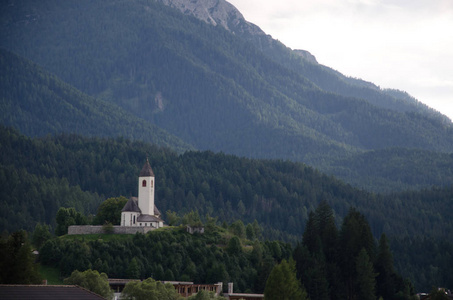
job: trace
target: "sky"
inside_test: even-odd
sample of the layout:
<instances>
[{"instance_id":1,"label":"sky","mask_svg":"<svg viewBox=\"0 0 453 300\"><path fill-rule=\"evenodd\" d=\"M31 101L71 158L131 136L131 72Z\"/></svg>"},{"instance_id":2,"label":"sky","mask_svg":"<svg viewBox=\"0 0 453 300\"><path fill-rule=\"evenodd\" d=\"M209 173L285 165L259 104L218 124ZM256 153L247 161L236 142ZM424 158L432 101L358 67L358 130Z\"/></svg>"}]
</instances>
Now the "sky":
<instances>
[{"instance_id":1,"label":"sky","mask_svg":"<svg viewBox=\"0 0 453 300\"><path fill-rule=\"evenodd\" d=\"M390 88L402 90L453 120L453 0L278 0L227 0L241 12L246 20L258 26L265 32L292 49L304 49L314 55L319 63L332 68L347 76L358 78L372 82L382 88Z\"/></svg>"}]
</instances>

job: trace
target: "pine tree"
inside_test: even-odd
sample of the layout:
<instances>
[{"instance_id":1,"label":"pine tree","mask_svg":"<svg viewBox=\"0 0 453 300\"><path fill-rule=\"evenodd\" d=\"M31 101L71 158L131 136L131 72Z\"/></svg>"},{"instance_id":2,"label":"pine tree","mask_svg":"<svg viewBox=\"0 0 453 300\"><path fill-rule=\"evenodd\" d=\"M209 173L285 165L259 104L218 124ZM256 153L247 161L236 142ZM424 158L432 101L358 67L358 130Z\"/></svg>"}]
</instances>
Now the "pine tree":
<instances>
[{"instance_id":1,"label":"pine tree","mask_svg":"<svg viewBox=\"0 0 453 300\"><path fill-rule=\"evenodd\" d=\"M393 257L389 247L388 240L385 234L383 233L380 238L379 242L378 251L376 262L376 270L379 274L377 277L377 294L385 299L392 299L396 293L396 289L394 277L395 276L395 272L393 264Z\"/></svg>"},{"instance_id":2,"label":"pine tree","mask_svg":"<svg viewBox=\"0 0 453 300\"><path fill-rule=\"evenodd\" d=\"M339 265L341 270L342 276L344 279L347 296L348 299L353 299L356 292L356 280L357 276L356 263L356 259L363 247L372 261L374 257L374 241L369 224L363 215L353 208L352 207L345 218L344 218L340 233L339 242Z\"/></svg>"},{"instance_id":3,"label":"pine tree","mask_svg":"<svg viewBox=\"0 0 453 300\"><path fill-rule=\"evenodd\" d=\"M128 268L127 269L126 274L129 279L139 279L140 277L140 269L136 258L134 257L129 264Z\"/></svg>"},{"instance_id":4,"label":"pine tree","mask_svg":"<svg viewBox=\"0 0 453 300\"><path fill-rule=\"evenodd\" d=\"M292 260L288 262L286 260L282 260L280 264L275 266L271 272L267 281L264 293L266 300L287 300L302 299L300 300L308 299L307 294L304 288L301 284L296 275L295 264Z\"/></svg>"},{"instance_id":5,"label":"pine tree","mask_svg":"<svg viewBox=\"0 0 453 300\"><path fill-rule=\"evenodd\" d=\"M373 264L372 264L366 251L363 247L356 260L356 264L357 280L356 278L357 286L357 298L363 300L376 300L376 279L375 279L378 274L374 272Z\"/></svg>"}]
</instances>

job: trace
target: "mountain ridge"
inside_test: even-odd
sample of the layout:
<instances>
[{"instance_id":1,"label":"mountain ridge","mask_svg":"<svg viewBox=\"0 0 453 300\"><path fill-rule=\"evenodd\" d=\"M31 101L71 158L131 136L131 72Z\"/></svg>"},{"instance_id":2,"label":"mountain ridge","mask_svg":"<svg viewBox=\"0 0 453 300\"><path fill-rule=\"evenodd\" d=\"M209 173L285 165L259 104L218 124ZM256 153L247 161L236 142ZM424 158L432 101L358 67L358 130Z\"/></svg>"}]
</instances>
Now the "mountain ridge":
<instances>
[{"instance_id":1,"label":"mountain ridge","mask_svg":"<svg viewBox=\"0 0 453 300\"><path fill-rule=\"evenodd\" d=\"M449 153L453 150L453 124L429 110L405 93L397 91L383 90L368 82L346 77L327 67L309 62L294 51L261 32L256 36L245 30L233 34L221 25L213 26L192 16L191 10L187 10L185 15L178 10L153 0L129 1L116 0L106 3L99 1L80 1L76 3L47 0L39 4L16 2L1 12L0 45L33 61L89 96L113 103L139 118L167 131L197 149L219 151L247 157L299 160L334 175L343 175L334 171L348 166L338 166L338 162L347 162L356 155L380 149L407 148ZM234 24L249 24L230 6L230 10L221 10L223 17L232 16L228 24L230 31ZM215 19L215 8L227 2L207 1L200 11L207 12L217 25L223 22ZM190 1L195 5L201 1Z\"/></svg>"},{"instance_id":2,"label":"mountain ridge","mask_svg":"<svg viewBox=\"0 0 453 300\"><path fill-rule=\"evenodd\" d=\"M284 50L303 58L304 62L307 62L320 68L322 72L329 74L332 81L339 81L352 86L352 91L354 88L364 88L377 91L380 96L375 96L380 98L383 103L379 103L379 101L372 101L371 104L393 109L397 108L402 111L417 111L431 114L439 117L443 115L412 97L405 92L394 90L382 90L373 83L360 79L345 76L339 72L318 63L314 55L307 51L298 49L292 50L288 48L268 35L256 25L245 20L242 14L231 4L224 0L196 0L190 1L190 5L187 5L187 1L181 0L154 0L177 9L187 15L191 15L213 26L219 25L234 34L237 34L243 38L252 42L255 46L275 59L277 56L284 57L285 55ZM336 92L346 96L360 97L360 91L355 91L343 92L325 83L317 82L316 78L310 76L309 70L303 72L304 75L324 89L332 92ZM452 123L447 117L443 116L445 123ZM273 53L267 48L281 50ZM300 64L296 64L296 68L304 68ZM391 102L401 102L398 106ZM287 61L286 66L292 66ZM290 60L293 64L295 60Z\"/></svg>"}]
</instances>

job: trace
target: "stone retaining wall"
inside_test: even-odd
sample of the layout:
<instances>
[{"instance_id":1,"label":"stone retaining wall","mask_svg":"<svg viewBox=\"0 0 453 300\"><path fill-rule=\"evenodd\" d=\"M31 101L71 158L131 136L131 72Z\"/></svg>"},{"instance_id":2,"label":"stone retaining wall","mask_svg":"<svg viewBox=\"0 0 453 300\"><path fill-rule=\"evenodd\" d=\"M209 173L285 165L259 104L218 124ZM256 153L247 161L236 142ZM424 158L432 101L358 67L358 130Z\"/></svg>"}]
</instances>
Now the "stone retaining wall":
<instances>
[{"instance_id":1,"label":"stone retaining wall","mask_svg":"<svg viewBox=\"0 0 453 300\"><path fill-rule=\"evenodd\" d=\"M138 232L145 234L150 231L156 229L152 227L142 227L134 226L136 227L122 226L115 226L108 228L102 226L80 225L72 225L74 226L69 226L68 231L68 235L85 234L103 234L107 233L118 234L134 234ZM108 230L112 230L109 233Z\"/></svg>"}]
</instances>

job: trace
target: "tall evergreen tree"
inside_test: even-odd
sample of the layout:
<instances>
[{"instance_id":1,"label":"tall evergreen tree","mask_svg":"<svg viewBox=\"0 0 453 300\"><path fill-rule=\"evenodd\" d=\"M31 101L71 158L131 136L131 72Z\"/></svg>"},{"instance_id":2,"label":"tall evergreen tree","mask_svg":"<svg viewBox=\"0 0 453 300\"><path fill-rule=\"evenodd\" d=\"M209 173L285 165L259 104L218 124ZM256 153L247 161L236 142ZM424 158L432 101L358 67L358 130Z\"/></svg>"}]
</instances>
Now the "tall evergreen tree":
<instances>
[{"instance_id":1,"label":"tall evergreen tree","mask_svg":"<svg viewBox=\"0 0 453 300\"><path fill-rule=\"evenodd\" d=\"M321 240L319 232L319 228L317 220L314 211L310 212L308 221L302 238L304 246L307 247L308 251L313 254L314 253L320 253L321 251Z\"/></svg>"},{"instance_id":2,"label":"tall evergreen tree","mask_svg":"<svg viewBox=\"0 0 453 300\"><path fill-rule=\"evenodd\" d=\"M369 224L364 216L352 207L345 218L344 218L340 233L339 242L339 264L345 284L347 299L353 299L356 294L356 281L357 277L356 260L361 250L364 248L371 260L373 260L375 250L374 241Z\"/></svg>"},{"instance_id":3,"label":"tall evergreen tree","mask_svg":"<svg viewBox=\"0 0 453 300\"><path fill-rule=\"evenodd\" d=\"M378 251L376 262L376 271L379 273L377 277L377 294L385 299L391 299L395 296L396 292L395 272L393 264L393 259L392 255L386 235L383 233L380 238L379 242Z\"/></svg>"},{"instance_id":4,"label":"tall evergreen tree","mask_svg":"<svg viewBox=\"0 0 453 300\"><path fill-rule=\"evenodd\" d=\"M268 278L264 292L265 298L267 300L290 300L299 299L301 300L308 299L307 294L304 288L301 284L296 275L295 264L292 260L288 262L286 260L282 260L282 262L274 267Z\"/></svg>"},{"instance_id":5,"label":"tall evergreen tree","mask_svg":"<svg viewBox=\"0 0 453 300\"><path fill-rule=\"evenodd\" d=\"M363 247L356 260L356 267L357 277L356 281L357 283L357 298L363 300L376 300L376 279L375 279L377 275L374 271L373 265L369 258L368 254Z\"/></svg>"},{"instance_id":6,"label":"tall evergreen tree","mask_svg":"<svg viewBox=\"0 0 453 300\"><path fill-rule=\"evenodd\" d=\"M321 241L322 248L327 262L332 262L336 260L337 241L338 237L338 231L335 223L335 219L333 211L326 201L322 200L320 203L315 212L316 223L318 226L318 230Z\"/></svg>"},{"instance_id":7,"label":"tall evergreen tree","mask_svg":"<svg viewBox=\"0 0 453 300\"><path fill-rule=\"evenodd\" d=\"M34 263L35 258L31 250L31 246L28 240L27 232L23 230L12 233L6 240L0 239L0 283L7 284L37 284L42 282L38 271L37 264Z\"/></svg>"}]
</instances>

